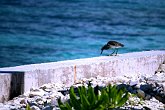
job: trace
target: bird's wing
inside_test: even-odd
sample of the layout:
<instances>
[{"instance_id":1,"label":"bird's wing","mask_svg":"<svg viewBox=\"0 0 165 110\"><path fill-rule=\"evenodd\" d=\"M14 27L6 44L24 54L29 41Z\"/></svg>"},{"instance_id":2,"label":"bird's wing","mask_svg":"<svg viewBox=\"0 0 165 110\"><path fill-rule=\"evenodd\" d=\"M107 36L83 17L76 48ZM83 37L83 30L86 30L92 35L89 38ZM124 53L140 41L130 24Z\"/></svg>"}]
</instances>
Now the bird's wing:
<instances>
[{"instance_id":1,"label":"bird's wing","mask_svg":"<svg viewBox=\"0 0 165 110\"><path fill-rule=\"evenodd\" d=\"M124 45L116 41L110 41L106 44L109 45L118 46L122 46L123 48Z\"/></svg>"}]
</instances>

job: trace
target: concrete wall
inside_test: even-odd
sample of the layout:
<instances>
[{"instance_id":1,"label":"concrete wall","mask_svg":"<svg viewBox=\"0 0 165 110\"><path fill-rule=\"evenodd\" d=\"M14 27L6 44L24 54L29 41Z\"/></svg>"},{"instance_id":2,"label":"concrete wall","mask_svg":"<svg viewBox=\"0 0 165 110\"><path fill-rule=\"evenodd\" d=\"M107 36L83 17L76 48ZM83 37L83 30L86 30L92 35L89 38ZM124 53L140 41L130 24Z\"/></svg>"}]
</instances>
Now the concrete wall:
<instances>
[{"instance_id":1,"label":"concrete wall","mask_svg":"<svg viewBox=\"0 0 165 110\"><path fill-rule=\"evenodd\" d=\"M11 87L10 84L11 78L11 74L5 73L3 74L2 72L0 75L0 102L3 102L9 100L10 88Z\"/></svg>"},{"instance_id":2,"label":"concrete wall","mask_svg":"<svg viewBox=\"0 0 165 110\"><path fill-rule=\"evenodd\" d=\"M24 91L24 73L1 73L0 76L0 102L4 102L13 98L16 96L17 96L23 93Z\"/></svg>"},{"instance_id":3,"label":"concrete wall","mask_svg":"<svg viewBox=\"0 0 165 110\"><path fill-rule=\"evenodd\" d=\"M98 76L98 75L103 76L111 77L121 75L125 75L134 76L143 75L148 76L152 74L154 74L155 70L157 70L159 66L165 59L165 51L146 51L142 52L137 52L131 53L121 54L117 56L103 56L90 58L82 59L71 60L47 63L36 64L19 66L15 67L4 68L0 68L0 72L5 72L5 71L9 73L12 72L23 72L24 74L24 79L23 77L24 84L22 84L24 89L24 91L28 91L31 87L38 87L46 83L54 82L63 83L69 86L73 84L75 80L77 80L84 77L88 78Z\"/></svg>"}]
</instances>

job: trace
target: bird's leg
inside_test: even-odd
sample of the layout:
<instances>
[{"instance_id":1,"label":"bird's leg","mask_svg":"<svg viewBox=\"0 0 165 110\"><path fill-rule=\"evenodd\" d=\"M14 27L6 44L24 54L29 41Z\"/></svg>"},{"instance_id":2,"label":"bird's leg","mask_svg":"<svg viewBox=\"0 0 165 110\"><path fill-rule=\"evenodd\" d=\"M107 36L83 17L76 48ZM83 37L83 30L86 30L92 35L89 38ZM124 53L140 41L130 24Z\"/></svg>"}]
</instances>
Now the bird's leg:
<instances>
[{"instance_id":1,"label":"bird's leg","mask_svg":"<svg viewBox=\"0 0 165 110\"><path fill-rule=\"evenodd\" d=\"M116 52L115 56L117 56L118 49L116 47Z\"/></svg>"},{"instance_id":2,"label":"bird's leg","mask_svg":"<svg viewBox=\"0 0 165 110\"><path fill-rule=\"evenodd\" d=\"M108 56L112 56L115 52L115 49L114 51Z\"/></svg>"}]
</instances>

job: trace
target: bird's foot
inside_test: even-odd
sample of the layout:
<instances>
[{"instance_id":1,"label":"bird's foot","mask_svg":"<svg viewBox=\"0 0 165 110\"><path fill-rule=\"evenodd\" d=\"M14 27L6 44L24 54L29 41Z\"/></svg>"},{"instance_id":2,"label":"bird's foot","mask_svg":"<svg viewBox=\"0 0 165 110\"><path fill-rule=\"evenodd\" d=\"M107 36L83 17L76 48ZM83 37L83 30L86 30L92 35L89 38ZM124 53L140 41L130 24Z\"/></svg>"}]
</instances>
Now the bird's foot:
<instances>
[{"instance_id":1,"label":"bird's foot","mask_svg":"<svg viewBox=\"0 0 165 110\"><path fill-rule=\"evenodd\" d=\"M108 54L110 55L106 55L109 56L118 56L118 54Z\"/></svg>"},{"instance_id":2,"label":"bird's foot","mask_svg":"<svg viewBox=\"0 0 165 110\"><path fill-rule=\"evenodd\" d=\"M115 54L110 54L107 56L115 56Z\"/></svg>"}]
</instances>

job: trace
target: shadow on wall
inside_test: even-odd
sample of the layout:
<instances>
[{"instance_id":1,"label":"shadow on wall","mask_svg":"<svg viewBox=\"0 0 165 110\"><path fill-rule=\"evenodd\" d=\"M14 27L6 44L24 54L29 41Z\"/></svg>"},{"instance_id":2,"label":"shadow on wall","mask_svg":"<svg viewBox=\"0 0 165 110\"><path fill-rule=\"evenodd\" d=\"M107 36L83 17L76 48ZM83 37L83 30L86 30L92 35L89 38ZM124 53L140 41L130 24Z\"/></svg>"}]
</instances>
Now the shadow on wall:
<instances>
[{"instance_id":1,"label":"shadow on wall","mask_svg":"<svg viewBox=\"0 0 165 110\"><path fill-rule=\"evenodd\" d=\"M10 73L11 75L11 80L8 81L10 81L9 90L9 94L8 98L5 97L4 101L10 100L13 99L13 98L18 96L24 93L24 72L16 71L0 71L0 75L2 72L3 74L6 73Z\"/></svg>"}]
</instances>

